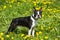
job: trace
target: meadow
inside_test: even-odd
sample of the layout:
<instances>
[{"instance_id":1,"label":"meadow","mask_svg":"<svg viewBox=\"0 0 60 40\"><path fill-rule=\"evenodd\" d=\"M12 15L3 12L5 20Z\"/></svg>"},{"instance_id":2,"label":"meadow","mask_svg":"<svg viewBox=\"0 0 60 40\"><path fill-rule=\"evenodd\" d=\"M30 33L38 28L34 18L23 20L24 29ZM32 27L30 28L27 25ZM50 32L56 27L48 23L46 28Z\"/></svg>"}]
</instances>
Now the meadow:
<instances>
[{"instance_id":1,"label":"meadow","mask_svg":"<svg viewBox=\"0 0 60 40\"><path fill-rule=\"evenodd\" d=\"M0 40L60 40L60 0L0 0ZM37 20L37 23L35 24L37 24L35 28L36 32L35 31L35 36L34 37L30 36L30 37L26 34L28 34L28 28L21 27L19 28L15 28L17 29L13 31L15 32L11 32L11 33L7 35L5 34L7 31L13 18L22 17L28 16L33 14L33 7L37 8L36 9L36 10L40 10L39 9L41 6L43 11L42 14L42 18Z\"/></svg>"}]
</instances>

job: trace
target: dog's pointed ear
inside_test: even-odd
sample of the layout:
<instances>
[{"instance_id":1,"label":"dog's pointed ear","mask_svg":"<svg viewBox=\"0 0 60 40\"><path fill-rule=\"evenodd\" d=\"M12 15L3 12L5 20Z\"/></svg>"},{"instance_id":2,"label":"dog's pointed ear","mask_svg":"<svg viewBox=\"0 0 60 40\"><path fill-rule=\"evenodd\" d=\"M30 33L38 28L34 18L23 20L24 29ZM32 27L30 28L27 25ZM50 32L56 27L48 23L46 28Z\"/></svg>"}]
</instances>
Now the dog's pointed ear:
<instances>
[{"instance_id":1,"label":"dog's pointed ear","mask_svg":"<svg viewBox=\"0 0 60 40\"><path fill-rule=\"evenodd\" d=\"M40 9L40 12L42 12L42 6Z\"/></svg>"},{"instance_id":2,"label":"dog's pointed ear","mask_svg":"<svg viewBox=\"0 0 60 40\"><path fill-rule=\"evenodd\" d=\"M36 10L34 6L33 8L35 10Z\"/></svg>"}]
</instances>

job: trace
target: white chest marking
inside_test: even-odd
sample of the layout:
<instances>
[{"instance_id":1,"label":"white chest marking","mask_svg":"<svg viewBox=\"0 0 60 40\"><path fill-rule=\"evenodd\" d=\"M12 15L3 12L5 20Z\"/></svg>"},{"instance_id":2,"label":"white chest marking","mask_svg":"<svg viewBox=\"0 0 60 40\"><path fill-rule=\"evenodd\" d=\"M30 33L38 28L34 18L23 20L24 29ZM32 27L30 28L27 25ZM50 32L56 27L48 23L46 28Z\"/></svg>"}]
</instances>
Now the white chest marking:
<instances>
[{"instance_id":1,"label":"white chest marking","mask_svg":"<svg viewBox=\"0 0 60 40\"><path fill-rule=\"evenodd\" d=\"M30 30L28 32L29 37L31 35L31 31L33 36L34 36L34 29L33 29L35 25L35 21L33 17L31 15L32 24Z\"/></svg>"},{"instance_id":2,"label":"white chest marking","mask_svg":"<svg viewBox=\"0 0 60 40\"><path fill-rule=\"evenodd\" d=\"M35 25L35 21L33 17L31 17L32 23L31 27L34 27Z\"/></svg>"}]
</instances>

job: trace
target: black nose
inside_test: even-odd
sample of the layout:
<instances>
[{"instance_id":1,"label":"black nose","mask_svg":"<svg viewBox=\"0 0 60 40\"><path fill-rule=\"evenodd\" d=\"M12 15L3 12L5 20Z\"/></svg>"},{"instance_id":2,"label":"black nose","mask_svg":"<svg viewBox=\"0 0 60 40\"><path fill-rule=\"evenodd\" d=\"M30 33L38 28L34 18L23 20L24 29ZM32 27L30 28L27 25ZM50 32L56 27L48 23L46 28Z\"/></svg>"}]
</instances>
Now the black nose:
<instances>
[{"instance_id":1,"label":"black nose","mask_svg":"<svg viewBox=\"0 0 60 40\"><path fill-rule=\"evenodd\" d=\"M38 15L38 18L40 18L40 15Z\"/></svg>"}]
</instances>

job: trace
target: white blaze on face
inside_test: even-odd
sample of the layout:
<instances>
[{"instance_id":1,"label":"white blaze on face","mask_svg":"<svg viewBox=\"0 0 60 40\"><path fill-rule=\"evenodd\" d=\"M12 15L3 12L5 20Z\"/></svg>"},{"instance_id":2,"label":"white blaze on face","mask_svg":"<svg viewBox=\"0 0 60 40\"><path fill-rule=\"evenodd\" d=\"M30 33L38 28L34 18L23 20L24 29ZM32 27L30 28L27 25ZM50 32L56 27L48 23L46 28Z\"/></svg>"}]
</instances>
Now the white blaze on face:
<instances>
[{"instance_id":1,"label":"white blaze on face","mask_svg":"<svg viewBox=\"0 0 60 40\"><path fill-rule=\"evenodd\" d=\"M41 14L40 16L39 11L37 11L37 13L36 18L40 17L41 19Z\"/></svg>"}]
</instances>

